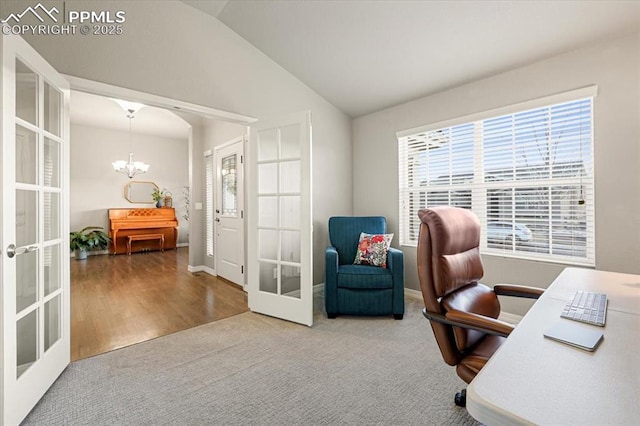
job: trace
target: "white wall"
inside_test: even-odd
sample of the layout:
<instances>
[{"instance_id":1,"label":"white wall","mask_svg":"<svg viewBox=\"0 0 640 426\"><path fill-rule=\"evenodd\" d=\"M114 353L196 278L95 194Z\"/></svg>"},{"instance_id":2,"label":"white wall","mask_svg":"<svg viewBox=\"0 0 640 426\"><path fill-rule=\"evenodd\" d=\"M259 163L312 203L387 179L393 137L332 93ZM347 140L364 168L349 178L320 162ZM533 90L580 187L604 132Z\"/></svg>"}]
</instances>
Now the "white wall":
<instances>
[{"instance_id":1,"label":"white wall","mask_svg":"<svg viewBox=\"0 0 640 426\"><path fill-rule=\"evenodd\" d=\"M123 35L115 36L30 36L24 38L60 72L70 75L246 115L262 119L304 110L311 110L313 123L313 150L314 284L324 281L324 250L328 242L327 221L331 215L352 214L351 139L351 119L219 21L181 2L173 0L160 1L82 1L66 0L66 10L122 10L127 12ZM0 4L0 15L5 16L10 12L21 12L24 8L24 1L4 0ZM195 189L195 181L203 179L202 170L194 167L199 173L194 176L192 203L203 202L202 192ZM191 247L190 251L199 250L190 259L190 265L202 258L203 247ZM203 154L200 150L194 149L195 162ZM192 232L196 232L195 222L191 222Z\"/></svg>"},{"instance_id":2,"label":"white wall","mask_svg":"<svg viewBox=\"0 0 640 426\"><path fill-rule=\"evenodd\" d=\"M188 150L187 139L176 139L132 133L134 160L143 161L150 165L149 171L130 180L127 176L114 172L111 162L117 160L126 160L129 152L129 133L116 130L72 124L71 129L70 172L71 197L70 202L70 230L78 230L88 226L101 226L108 230L108 208L120 208L155 207L154 204L132 204L124 198L124 186L131 181L152 181L162 189L166 187L172 194L173 202L179 222L179 244L188 242L189 224L181 217L185 206L182 187L188 185Z\"/></svg>"},{"instance_id":3,"label":"white wall","mask_svg":"<svg viewBox=\"0 0 640 426\"><path fill-rule=\"evenodd\" d=\"M353 122L354 178L354 215L383 215L388 218L390 231L398 233L398 162L396 132L402 130L463 116L594 84L599 86L599 93L594 102L595 156L596 269L633 273L640 273L640 33L577 50L482 80L358 118ZM510 282L547 287L566 265L509 259L496 256L484 256L486 283ZM405 254L405 287L419 290L415 248L401 247ZM520 314L528 304L505 303L508 311ZM377 175L372 183L372 170Z\"/></svg>"},{"instance_id":4,"label":"white wall","mask_svg":"<svg viewBox=\"0 0 640 426\"><path fill-rule=\"evenodd\" d=\"M248 135L248 130L246 126L217 120L207 120L205 124L205 144L204 149L213 151L214 148L244 135Z\"/></svg>"}]
</instances>

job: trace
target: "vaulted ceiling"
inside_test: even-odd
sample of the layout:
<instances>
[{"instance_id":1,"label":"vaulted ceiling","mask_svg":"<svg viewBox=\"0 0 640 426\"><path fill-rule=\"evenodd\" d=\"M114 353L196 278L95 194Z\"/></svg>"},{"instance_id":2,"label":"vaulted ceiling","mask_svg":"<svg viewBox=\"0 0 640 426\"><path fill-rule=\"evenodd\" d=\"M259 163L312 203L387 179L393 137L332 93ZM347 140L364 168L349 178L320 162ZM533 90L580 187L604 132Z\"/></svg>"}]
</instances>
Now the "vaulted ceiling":
<instances>
[{"instance_id":1,"label":"vaulted ceiling","mask_svg":"<svg viewBox=\"0 0 640 426\"><path fill-rule=\"evenodd\" d=\"M310 0L181 0L215 17L267 55L330 102L353 118L531 63L602 40L640 31L640 1L498 1Z\"/></svg>"}]
</instances>

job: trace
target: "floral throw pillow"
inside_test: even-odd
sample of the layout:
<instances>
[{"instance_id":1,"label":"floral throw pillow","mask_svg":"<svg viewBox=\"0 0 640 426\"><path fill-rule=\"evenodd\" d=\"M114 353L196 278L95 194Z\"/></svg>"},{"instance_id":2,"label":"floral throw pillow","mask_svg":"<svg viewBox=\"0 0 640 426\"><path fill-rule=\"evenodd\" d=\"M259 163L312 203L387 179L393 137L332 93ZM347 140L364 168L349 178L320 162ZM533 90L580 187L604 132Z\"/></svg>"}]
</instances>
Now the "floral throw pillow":
<instances>
[{"instance_id":1,"label":"floral throw pillow","mask_svg":"<svg viewBox=\"0 0 640 426\"><path fill-rule=\"evenodd\" d=\"M361 233L359 240L357 253L353 264L359 264L377 266L384 268L386 268L387 253L391 243L394 234L373 234Z\"/></svg>"}]
</instances>

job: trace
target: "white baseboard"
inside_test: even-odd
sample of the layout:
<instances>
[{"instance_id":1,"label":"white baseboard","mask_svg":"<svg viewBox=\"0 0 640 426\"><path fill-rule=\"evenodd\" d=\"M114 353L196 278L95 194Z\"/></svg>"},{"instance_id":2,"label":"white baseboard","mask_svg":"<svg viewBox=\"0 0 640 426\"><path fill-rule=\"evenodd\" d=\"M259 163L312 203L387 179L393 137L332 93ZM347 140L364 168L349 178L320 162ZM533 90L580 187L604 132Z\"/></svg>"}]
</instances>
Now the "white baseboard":
<instances>
[{"instance_id":1,"label":"white baseboard","mask_svg":"<svg viewBox=\"0 0 640 426\"><path fill-rule=\"evenodd\" d=\"M208 274L213 276L217 276L216 270L204 265L200 265L196 266L188 265L188 271L192 273L200 272L204 272Z\"/></svg>"},{"instance_id":2,"label":"white baseboard","mask_svg":"<svg viewBox=\"0 0 640 426\"><path fill-rule=\"evenodd\" d=\"M405 296L408 297L422 301L423 299L423 297L421 291L405 288L404 291Z\"/></svg>"},{"instance_id":3,"label":"white baseboard","mask_svg":"<svg viewBox=\"0 0 640 426\"><path fill-rule=\"evenodd\" d=\"M188 247L189 245L189 243L187 242L185 243L177 243L176 246L177 248L184 247Z\"/></svg>"}]
</instances>

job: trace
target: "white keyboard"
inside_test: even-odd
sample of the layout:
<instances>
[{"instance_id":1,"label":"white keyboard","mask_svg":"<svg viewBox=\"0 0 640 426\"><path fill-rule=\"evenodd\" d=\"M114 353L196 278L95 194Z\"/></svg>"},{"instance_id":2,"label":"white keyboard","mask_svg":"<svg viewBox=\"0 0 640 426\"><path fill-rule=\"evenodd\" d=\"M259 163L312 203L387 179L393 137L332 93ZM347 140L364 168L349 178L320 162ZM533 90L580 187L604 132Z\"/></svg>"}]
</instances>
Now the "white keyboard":
<instances>
[{"instance_id":1,"label":"white keyboard","mask_svg":"<svg viewBox=\"0 0 640 426\"><path fill-rule=\"evenodd\" d=\"M560 317L595 325L600 326L605 326L606 317L607 299L606 294L583 291L577 291L572 299L565 306Z\"/></svg>"}]
</instances>

